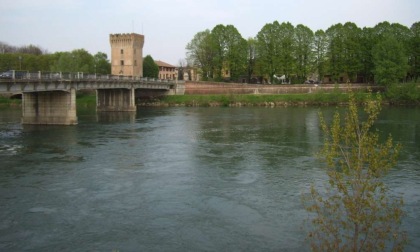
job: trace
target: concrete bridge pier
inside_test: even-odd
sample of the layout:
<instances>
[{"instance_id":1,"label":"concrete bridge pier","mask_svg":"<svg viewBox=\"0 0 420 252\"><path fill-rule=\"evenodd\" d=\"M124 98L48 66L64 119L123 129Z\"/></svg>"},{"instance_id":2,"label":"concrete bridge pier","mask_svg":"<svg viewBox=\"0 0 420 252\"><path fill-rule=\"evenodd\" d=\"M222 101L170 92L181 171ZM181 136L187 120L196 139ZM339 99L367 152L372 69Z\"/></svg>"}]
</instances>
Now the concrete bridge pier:
<instances>
[{"instance_id":1,"label":"concrete bridge pier","mask_svg":"<svg viewBox=\"0 0 420 252\"><path fill-rule=\"evenodd\" d=\"M120 88L122 89L97 89L97 111L101 112L102 111L136 111L135 98L135 88L126 89Z\"/></svg>"},{"instance_id":2,"label":"concrete bridge pier","mask_svg":"<svg viewBox=\"0 0 420 252\"><path fill-rule=\"evenodd\" d=\"M22 97L22 124L45 124L68 125L73 125L78 124L76 110L76 90L72 88L68 91L53 91L31 92L23 92Z\"/></svg>"}]
</instances>

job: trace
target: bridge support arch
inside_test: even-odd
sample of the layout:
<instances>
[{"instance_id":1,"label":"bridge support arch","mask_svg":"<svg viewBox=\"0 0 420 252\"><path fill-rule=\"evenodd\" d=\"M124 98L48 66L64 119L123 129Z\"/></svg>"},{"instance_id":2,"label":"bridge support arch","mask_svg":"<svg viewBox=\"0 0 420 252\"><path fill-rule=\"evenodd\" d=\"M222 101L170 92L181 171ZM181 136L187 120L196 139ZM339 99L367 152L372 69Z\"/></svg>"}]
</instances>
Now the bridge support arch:
<instances>
[{"instance_id":1,"label":"bridge support arch","mask_svg":"<svg viewBox=\"0 0 420 252\"><path fill-rule=\"evenodd\" d=\"M119 89L97 89L97 111L136 111L135 98L135 88L125 89L121 88Z\"/></svg>"},{"instance_id":2,"label":"bridge support arch","mask_svg":"<svg viewBox=\"0 0 420 252\"><path fill-rule=\"evenodd\" d=\"M73 88L67 91L53 91L31 92L23 92L22 97L22 124L45 124L68 125L73 125L78 124L76 110L76 90Z\"/></svg>"}]
</instances>

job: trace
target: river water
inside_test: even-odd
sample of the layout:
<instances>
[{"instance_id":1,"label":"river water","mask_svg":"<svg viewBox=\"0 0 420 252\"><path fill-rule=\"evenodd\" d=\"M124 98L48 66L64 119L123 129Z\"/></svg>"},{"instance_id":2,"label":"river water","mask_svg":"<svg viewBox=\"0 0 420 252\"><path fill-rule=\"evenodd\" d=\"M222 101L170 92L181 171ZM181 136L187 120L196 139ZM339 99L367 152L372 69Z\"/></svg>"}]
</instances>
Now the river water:
<instances>
[{"instance_id":1,"label":"river water","mask_svg":"<svg viewBox=\"0 0 420 252\"><path fill-rule=\"evenodd\" d=\"M303 222L308 216L301 203L301 196L307 192L312 182L321 186L326 177L315 157L322 144L322 136L319 128L318 111L322 110L328 118L335 109L329 108L141 108L135 113L108 113L98 114L92 109L78 109L78 126L21 126L20 121L21 110L17 109L0 109L0 251L308 251ZM398 165L386 178L393 194L404 196L406 216L403 225L410 238L406 251L419 251L420 245L420 108L385 108L377 124L379 131L385 134L391 133L396 141L404 145Z\"/></svg>"}]
</instances>

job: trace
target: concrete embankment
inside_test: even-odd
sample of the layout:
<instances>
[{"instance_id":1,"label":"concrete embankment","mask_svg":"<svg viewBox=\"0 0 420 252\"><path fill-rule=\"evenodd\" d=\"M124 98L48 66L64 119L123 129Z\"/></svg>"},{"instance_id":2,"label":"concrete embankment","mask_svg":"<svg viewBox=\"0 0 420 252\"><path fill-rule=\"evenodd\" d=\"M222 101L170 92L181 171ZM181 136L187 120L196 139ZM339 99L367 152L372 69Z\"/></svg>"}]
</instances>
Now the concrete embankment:
<instances>
[{"instance_id":1,"label":"concrete embankment","mask_svg":"<svg viewBox=\"0 0 420 252\"><path fill-rule=\"evenodd\" d=\"M138 100L137 106L228 106L232 107L253 106L274 107L297 106L324 106L345 104L348 100L347 92L351 89L355 93L361 94L361 96L369 90L374 92L381 91L383 87L371 86L364 84L340 84L334 85L329 84L307 85L302 84L290 85L264 85L252 84L230 83L202 82L185 82L185 95L177 96L168 96L154 99L144 100Z\"/></svg>"},{"instance_id":2,"label":"concrete embankment","mask_svg":"<svg viewBox=\"0 0 420 252\"><path fill-rule=\"evenodd\" d=\"M205 95L212 94L297 94L317 92L321 91L324 92L330 92L339 89L343 91L351 89L354 91L364 91L369 88L373 91L379 91L383 87L372 86L365 84L350 84L352 85L344 84L306 84L284 85L269 85L233 83L211 82L199 82L187 81L185 84L185 94L201 94Z\"/></svg>"},{"instance_id":3,"label":"concrete embankment","mask_svg":"<svg viewBox=\"0 0 420 252\"><path fill-rule=\"evenodd\" d=\"M185 94L200 94L204 95L217 94L294 94L303 93L324 92L328 93L338 89L342 92L351 89L354 91L365 91L369 89L375 92L383 89L383 87L373 86L366 84L350 84L352 85L344 84L306 84L284 85L269 85L233 83L207 82L197 82L187 81L185 84Z\"/></svg>"}]
</instances>

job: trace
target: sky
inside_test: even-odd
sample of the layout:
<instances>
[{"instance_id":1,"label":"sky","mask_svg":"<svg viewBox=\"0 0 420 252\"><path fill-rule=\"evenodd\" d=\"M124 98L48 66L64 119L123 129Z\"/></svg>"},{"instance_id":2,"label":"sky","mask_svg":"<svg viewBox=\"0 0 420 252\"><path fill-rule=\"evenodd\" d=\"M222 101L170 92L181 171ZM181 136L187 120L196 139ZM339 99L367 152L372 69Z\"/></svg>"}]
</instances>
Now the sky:
<instances>
[{"instance_id":1,"label":"sky","mask_svg":"<svg viewBox=\"0 0 420 252\"><path fill-rule=\"evenodd\" d=\"M181 60L186 58L186 46L193 38L196 33L213 28L219 24L235 26L244 38L255 37L265 24L275 22L290 22L295 26L302 23L314 32L319 29L326 30L331 26L340 23L353 22L359 27L372 27L381 22L399 23L408 27L420 20L420 0L245 0L83 0L0 0L0 41L13 46L37 45L51 53L59 51L70 51L84 48L92 54L103 52L110 56L109 34L138 32L146 37L142 55L150 55L156 60L160 60L177 66Z\"/></svg>"}]
</instances>

